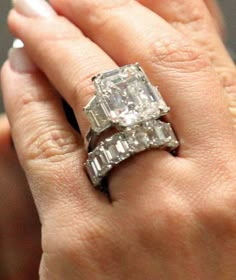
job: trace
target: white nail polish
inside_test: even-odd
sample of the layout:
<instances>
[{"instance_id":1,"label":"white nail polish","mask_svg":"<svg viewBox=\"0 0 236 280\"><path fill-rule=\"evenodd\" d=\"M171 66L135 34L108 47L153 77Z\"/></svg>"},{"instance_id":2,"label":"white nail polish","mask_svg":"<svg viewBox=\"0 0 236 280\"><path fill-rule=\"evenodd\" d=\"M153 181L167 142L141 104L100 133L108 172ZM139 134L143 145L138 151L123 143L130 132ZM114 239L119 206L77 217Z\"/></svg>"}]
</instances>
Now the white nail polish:
<instances>
[{"instance_id":1,"label":"white nail polish","mask_svg":"<svg viewBox=\"0 0 236 280\"><path fill-rule=\"evenodd\" d=\"M56 13L52 7L44 0L12 0L14 8L19 12L24 15L30 17L50 17L56 15Z\"/></svg>"},{"instance_id":2,"label":"white nail polish","mask_svg":"<svg viewBox=\"0 0 236 280\"><path fill-rule=\"evenodd\" d=\"M12 47L15 48L23 48L24 47L24 43L19 39L15 39L13 42L13 43Z\"/></svg>"},{"instance_id":3,"label":"white nail polish","mask_svg":"<svg viewBox=\"0 0 236 280\"><path fill-rule=\"evenodd\" d=\"M10 64L12 69L13 70L20 73L31 73L35 71L36 71L37 67L35 65L31 60L27 54L24 48L11 48L9 51L8 55Z\"/></svg>"}]
</instances>

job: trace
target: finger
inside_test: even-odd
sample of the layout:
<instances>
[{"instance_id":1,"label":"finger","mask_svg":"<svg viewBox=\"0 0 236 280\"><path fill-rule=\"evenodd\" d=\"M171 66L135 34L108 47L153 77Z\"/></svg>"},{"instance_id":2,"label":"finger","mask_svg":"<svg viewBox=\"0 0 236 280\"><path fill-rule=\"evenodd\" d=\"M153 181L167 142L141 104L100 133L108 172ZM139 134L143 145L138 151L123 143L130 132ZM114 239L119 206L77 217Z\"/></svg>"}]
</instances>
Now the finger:
<instances>
[{"instance_id":1,"label":"finger","mask_svg":"<svg viewBox=\"0 0 236 280\"><path fill-rule=\"evenodd\" d=\"M0 146L0 150L2 147L1 153L7 150L9 150L11 142L10 130L10 126L6 115L4 114L0 114Z\"/></svg>"},{"instance_id":2,"label":"finger","mask_svg":"<svg viewBox=\"0 0 236 280\"><path fill-rule=\"evenodd\" d=\"M0 207L0 224L2 248L1 246L2 265L5 269L7 276L2 274L2 270L0 273L0 279L15 279L16 275L22 279L29 278L34 280L37 276L37 272L40 260L41 253L40 238L40 227L38 218L33 201L24 172L20 166L14 149L11 141L10 126L7 118L5 114L0 115L0 181L0 198L1 202ZM27 242L28 249L25 253L26 240Z\"/></svg>"},{"instance_id":3,"label":"finger","mask_svg":"<svg viewBox=\"0 0 236 280\"><path fill-rule=\"evenodd\" d=\"M207 53L217 73L218 73L225 91L235 127L236 127L236 99L235 95L236 91L236 68L234 63L230 57L222 41L215 30L215 22L205 4L203 1L196 0L192 1L184 0L178 1L174 0L168 1L162 1L140 0L143 5L152 10L170 23L179 31L185 35L193 39L196 45ZM214 14L219 14L218 9L214 1L211 0L206 2Z\"/></svg>"},{"instance_id":4,"label":"finger","mask_svg":"<svg viewBox=\"0 0 236 280\"><path fill-rule=\"evenodd\" d=\"M215 78L208 68L208 64L202 59L198 60L198 56L195 52L190 56L191 53L186 46L181 56L185 55L185 62L187 67L178 73L177 69L182 63L180 60L176 65L168 69L168 58L158 70L154 62L150 64L146 62L147 57L140 57L141 53L145 55L144 49L148 51L148 47L141 41L142 45L136 49L136 47L127 44L129 39L137 45L139 30L129 38L117 37L113 35L105 37L101 30L99 33L107 42L108 46L115 45L119 40L125 44L118 51L113 47L117 54L116 61L120 59L119 64L126 64L131 62L140 61L150 75L154 84L159 84L158 81L163 81L162 86L166 90L162 92L166 99L167 103L172 102L175 106L171 117L177 133L185 143L181 155L186 157L195 155L200 157L200 147L206 146L202 151L205 155L205 149L212 149L209 138L213 134L212 138L221 138L221 132L210 126L205 120L200 124L206 128L201 127L204 132L199 130L199 111L204 110L202 114L207 120L211 118L216 107L222 107L222 116L218 118L214 116L213 121L220 125L226 132L226 139L231 142L229 123L223 99L213 98L210 102L215 105L210 108L208 116L202 100L204 96L199 96L198 92L205 95L211 87L215 88L214 93L220 91L215 84L210 84L206 79L208 70L215 82ZM72 106L74 110L78 110L73 103L73 99L76 105L83 102L83 96L90 96L87 89L83 91L74 90L70 102L68 95L72 91L65 91L67 84L69 90L75 88L70 86L74 79L80 79L80 74L83 78L87 72L86 81L92 77L89 74L90 64L93 64L94 56L88 55L82 51L86 48L90 50L90 40L88 45L81 44L84 37L79 40L71 40L71 38L76 38L80 32L70 24L67 20L55 17L48 19L31 18L23 16L16 12L10 14L10 24L12 31L26 43L27 49L34 60L40 67ZM139 155L137 161L134 158L132 162L131 174L136 174L135 178L140 178L142 173L136 173L135 169L145 163L149 163L148 159L152 159L153 169L157 170L159 174L167 175L162 168L161 162L165 167L167 162L174 162L167 153L161 153L156 152L152 154ZM112 197L117 197L117 191L124 197L130 197L132 188L126 188L130 181L125 177L119 176L121 173L121 169L117 169L116 176L111 183ZM164 33L169 34L171 38L179 37L177 32L166 23L160 19L161 27L159 27L159 19L155 26L164 29ZM107 66L103 59L105 54L97 46L94 50L98 58L102 55L102 62L99 58L99 67L103 68ZM217 155L217 149L222 149L222 143L212 139L214 151ZM131 175L130 184L136 188L139 194L143 184L136 184ZM204 88L200 84L200 89L191 84L197 79L204 80ZM204 69L200 74L196 71L190 72L194 65L199 69ZM79 64L83 65L86 60L86 67L82 69L77 66ZM156 19L156 15L151 13L155 18L151 17L151 22L155 23ZM175 58L175 49L172 45L172 57ZM78 61L78 50L83 54ZM165 57L165 48L162 48L162 56ZM182 77L187 75L188 79L183 82ZM127 30L127 36L130 36L130 30L124 26ZM175 40L182 43L182 37ZM152 35L147 42L151 44ZM136 56L132 56L131 48ZM153 158L158 158L158 164ZM191 112L188 108L193 105ZM112 69L114 66L102 70ZM176 91L182 95L175 95ZM116 65L110 58L108 59L115 65ZM222 123L222 118L227 120ZM126 54L131 53L130 58ZM44 43L38 44L39 40ZM208 132L206 137L205 128ZM117 35L117 28L114 29ZM190 126L188 119L191 119ZM196 63L191 63L193 59ZM79 71L74 71L74 69L79 69ZM191 92L192 97L188 96ZM120 24L120 20L116 21ZM162 75L158 74L162 71Z\"/></svg>"},{"instance_id":5,"label":"finger","mask_svg":"<svg viewBox=\"0 0 236 280\"><path fill-rule=\"evenodd\" d=\"M13 32L24 41L27 51L40 68L46 75L60 93L73 109L83 136L88 132L88 122L83 111L83 107L87 104L93 95L95 90L92 83L91 78L98 73L118 67L116 63L96 45L82 34L74 25L64 18L57 16L53 16L52 18L42 19L39 17L33 18L25 17L14 11L10 16L10 24ZM39 40L42 43L38 44ZM25 33L26 28L28 31ZM27 3L33 3L29 1Z\"/></svg>"},{"instance_id":6,"label":"finger","mask_svg":"<svg viewBox=\"0 0 236 280\"><path fill-rule=\"evenodd\" d=\"M14 12L11 16L15 22L13 28L19 36L23 39L25 44L33 59L47 75L57 88L59 92L63 94L64 98L70 103L78 117L80 127L84 134L88 127L88 123L83 122L84 116L82 112L82 108L88 101L94 93L94 89L91 85L91 77L96 74L105 70L112 69L117 66L102 50L89 40L82 35L74 26L64 19L57 17L51 19L43 20L37 18L31 19L23 17ZM126 178L124 182L123 177L119 177L117 185L117 190L126 184ZM162 153L163 161L168 160L171 156L167 153ZM25 36L24 28L28 28L27 32L29 36ZM45 42L42 44L37 44L38 40ZM113 191L111 195L114 200L115 196ZM30 25L33 30L28 30ZM44 54L47 49L47 55ZM31 22L29 26L29 21Z\"/></svg>"},{"instance_id":7,"label":"finger","mask_svg":"<svg viewBox=\"0 0 236 280\"><path fill-rule=\"evenodd\" d=\"M226 30L225 26L224 17L222 12L216 0L205 0L205 2L210 13L212 17L215 24L217 30L220 36L224 39L226 35Z\"/></svg>"},{"instance_id":8,"label":"finger","mask_svg":"<svg viewBox=\"0 0 236 280\"><path fill-rule=\"evenodd\" d=\"M2 70L2 83L4 102L11 126L14 143L21 163L25 172L35 200L42 222L44 222L46 216L50 213L54 215L58 209L62 206L69 211L74 203L76 204L78 209L82 209L85 204L92 201L97 200L97 196L91 187L83 170L84 152L79 136L75 133L67 121L64 115L60 98L51 87L45 77L37 70L28 57L23 49L12 49L10 52L10 62L5 63ZM70 182L68 184L68 178L70 178Z\"/></svg>"},{"instance_id":9,"label":"finger","mask_svg":"<svg viewBox=\"0 0 236 280\"><path fill-rule=\"evenodd\" d=\"M221 94L222 88L215 82L216 78L209 62L202 52L192 46L190 42L161 18L135 1L89 1L85 0L65 2L61 0L52 0L51 2L58 12L64 15L74 22L81 30L104 49L117 63L121 65L138 61L145 69L154 85L159 85L162 93L168 104L172 109L170 116L172 122L177 133L185 143L185 147L191 147L191 151L201 149L205 144L210 143L209 137L220 138L215 128L221 126L231 135L231 123L229 126L229 119L225 101ZM119 47L116 47L118 42L120 42ZM181 148L180 153L185 151ZM198 116L201 111L201 118ZM220 111L222 115L217 114ZM207 129L207 138L205 133ZM210 121L205 122L206 119Z\"/></svg>"},{"instance_id":10,"label":"finger","mask_svg":"<svg viewBox=\"0 0 236 280\"><path fill-rule=\"evenodd\" d=\"M0 180L0 220L1 242L1 266L4 267L6 275L0 268L0 279L36 279L41 255L40 236L40 226L38 216L35 207L25 175L17 159L16 153L11 144L10 127L6 116L2 115L0 118Z\"/></svg>"}]
</instances>

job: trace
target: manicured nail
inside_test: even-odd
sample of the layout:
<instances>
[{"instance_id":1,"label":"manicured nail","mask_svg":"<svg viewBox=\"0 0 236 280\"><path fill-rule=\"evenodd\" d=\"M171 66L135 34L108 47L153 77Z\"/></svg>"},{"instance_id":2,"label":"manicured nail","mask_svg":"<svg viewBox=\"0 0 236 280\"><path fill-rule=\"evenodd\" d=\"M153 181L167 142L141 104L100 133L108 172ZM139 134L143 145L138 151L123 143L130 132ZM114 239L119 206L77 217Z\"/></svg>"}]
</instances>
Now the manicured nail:
<instances>
[{"instance_id":1,"label":"manicured nail","mask_svg":"<svg viewBox=\"0 0 236 280\"><path fill-rule=\"evenodd\" d=\"M19 39L15 39L13 42L13 43L12 47L15 48L23 48L24 47L24 43Z\"/></svg>"},{"instance_id":2,"label":"manicured nail","mask_svg":"<svg viewBox=\"0 0 236 280\"><path fill-rule=\"evenodd\" d=\"M50 5L44 0L12 0L14 8L20 13L26 16L31 17L49 17L55 15L56 15L56 13Z\"/></svg>"},{"instance_id":3,"label":"manicured nail","mask_svg":"<svg viewBox=\"0 0 236 280\"><path fill-rule=\"evenodd\" d=\"M10 64L12 69L17 72L22 73L29 73L34 72L37 68L33 62L31 60L26 52L25 48L22 46L24 46L23 42L17 39L16 39L13 44L13 46L9 51L8 55Z\"/></svg>"}]
</instances>

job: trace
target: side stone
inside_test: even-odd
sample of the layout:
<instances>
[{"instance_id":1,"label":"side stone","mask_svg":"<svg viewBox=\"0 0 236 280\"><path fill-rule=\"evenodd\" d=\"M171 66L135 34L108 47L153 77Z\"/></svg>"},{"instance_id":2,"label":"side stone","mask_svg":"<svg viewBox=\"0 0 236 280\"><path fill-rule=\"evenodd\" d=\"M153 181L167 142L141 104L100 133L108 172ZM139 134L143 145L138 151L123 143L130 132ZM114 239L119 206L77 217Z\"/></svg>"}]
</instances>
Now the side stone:
<instances>
[{"instance_id":1,"label":"side stone","mask_svg":"<svg viewBox=\"0 0 236 280\"><path fill-rule=\"evenodd\" d=\"M108 118L108 115L104 106L96 96L94 96L92 100L89 103L84 109L85 113L87 116L90 122L92 130L96 132L97 133L99 133L103 131L110 126L111 123L110 122Z\"/></svg>"}]
</instances>

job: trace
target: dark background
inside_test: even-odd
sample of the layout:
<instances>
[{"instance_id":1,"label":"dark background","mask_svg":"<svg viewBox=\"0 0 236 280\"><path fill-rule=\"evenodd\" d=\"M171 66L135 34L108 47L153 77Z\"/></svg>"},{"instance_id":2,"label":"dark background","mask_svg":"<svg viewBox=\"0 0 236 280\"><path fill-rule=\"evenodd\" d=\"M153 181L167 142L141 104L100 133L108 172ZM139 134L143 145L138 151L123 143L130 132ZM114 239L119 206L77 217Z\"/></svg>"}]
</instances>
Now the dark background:
<instances>
[{"instance_id":1,"label":"dark background","mask_svg":"<svg viewBox=\"0 0 236 280\"><path fill-rule=\"evenodd\" d=\"M6 20L7 14L11 6L11 1L9 0L0 0L0 65L3 65L2 64L6 58L8 50L12 43L12 38L7 29L6 22ZM228 30L228 35L227 44L230 48L236 52L236 0L223 0L219 1L219 3L222 7L223 11L224 12ZM3 107L2 103L1 94L0 95L0 112L3 111Z\"/></svg>"}]
</instances>

